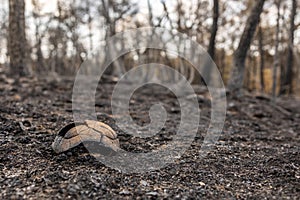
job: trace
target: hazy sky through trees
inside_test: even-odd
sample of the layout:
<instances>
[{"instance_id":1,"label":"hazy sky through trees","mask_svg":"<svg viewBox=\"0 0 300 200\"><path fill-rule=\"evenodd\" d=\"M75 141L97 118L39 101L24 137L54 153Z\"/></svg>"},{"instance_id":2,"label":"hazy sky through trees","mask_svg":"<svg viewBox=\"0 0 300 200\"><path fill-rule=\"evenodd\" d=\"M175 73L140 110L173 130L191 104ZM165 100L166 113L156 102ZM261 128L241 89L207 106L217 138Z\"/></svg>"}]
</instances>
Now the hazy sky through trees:
<instances>
[{"instance_id":1,"label":"hazy sky through trees","mask_svg":"<svg viewBox=\"0 0 300 200\"><path fill-rule=\"evenodd\" d=\"M246 16L244 15L240 16L240 11L247 8L243 1L236 1L231 0L222 2L226 7L225 12L220 12L221 17L233 22L232 24L227 23L223 26L219 26L219 29L216 40L216 48L223 48L227 50L227 52L232 53L232 50L229 46L236 48L238 44L241 33L245 24ZM33 44L35 43L33 35L35 34L34 20L32 16L33 7L32 4L32 0L25 0L26 4L26 14L27 36L29 43ZM92 26L94 47L96 47L99 42L104 39L105 28L101 21L101 17L97 15L94 19ZM262 14L262 26L275 26L276 22L276 8L272 2L268 1L265 6L265 8L268 12ZM132 20L139 21L147 26L148 13L147 0L133 0L130 2L138 2L139 10ZM38 0L42 8L41 14L47 14L58 15L56 0ZM89 35L85 24L80 24L78 30L80 37L80 41L84 44L86 49L90 49L87 35ZM153 7L153 14L160 17L164 11L160 0L151 0ZM5 62L6 56L6 41L0 34L0 45L1 49L0 54L0 61L1 63ZM8 18L8 0L1 0L0 10L2 19L7 20ZM176 1L168 0L164 0L170 12L170 18L176 19L176 12L171 11L175 9ZM187 12L190 12L191 4L197 5L197 0L193 0L189 1L183 1L183 5ZM298 28L295 33L295 45L299 50L300 40L300 31ZM42 49L46 56L46 58L49 50L46 37L44 39ZM212 24L212 18L208 17L203 23L208 27ZM214 2L211 0L207 7L208 13L210 13ZM237 40L231 41L228 37L233 34L236 35ZM289 20L289 12L287 13L283 13L285 19ZM170 28L169 23L162 23L163 27ZM296 19L296 24L300 23L299 14ZM76 0L76 2L83 4L85 1ZM98 5L99 5L100 1L92 1ZM47 22L47 16L43 19ZM273 53L271 49L270 53ZM197 8L192 6L192 8ZM256 52L257 56L258 52Z\"/></svg>"}]
</instances>

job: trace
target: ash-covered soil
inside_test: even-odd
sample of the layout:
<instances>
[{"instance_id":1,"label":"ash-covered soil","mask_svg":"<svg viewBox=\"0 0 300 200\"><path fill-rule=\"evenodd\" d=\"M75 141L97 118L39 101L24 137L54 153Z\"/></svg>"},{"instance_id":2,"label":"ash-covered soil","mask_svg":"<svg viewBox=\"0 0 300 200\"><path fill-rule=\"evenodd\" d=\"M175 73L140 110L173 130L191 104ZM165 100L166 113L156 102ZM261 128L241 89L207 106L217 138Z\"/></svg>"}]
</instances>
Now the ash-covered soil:
<instances>
[{"instance_id":1,"label":"ash-covered soil","mask_svg":"<svg viewBox=\"0 0 300 200\"><path fill-rule=\"evenodd\" d=\"M29 79L22 79L18 84L2 75L0 79L0 170L0 191L1 199L13 199L26 198L37 199L45 198L62 199L84 198L105 199L157 199L197 199L201 198L216 199L224 198L229 199L300 199L300 102L293 98L279 98L276 105L272 104L270 98L260 95L248 94L238 99L227 96L227 115L223 133L212 151L203 160L198 154L210 120L210 103L209 96L206 90L200 87L195 87L201 113L201 118L198 133L189 149L172 163L161 169L140 174L124 174L106 166L90 155L83 145L79 146L61 154L57 154L51 149L51 145L58 131L65 125L73 121L72 110L72 93L73 81L66 78L56 81ZM114 82L106 80L102 82L96 95L96 108L98 120L102 121L112 126L118 132L121 147L125 150L138 153L151 151L171 141L180 121L180 109L177 99L171 92L164 88L156 86L147 86L136 91L130 103L130 114L137 124L144 125L150 122L148 114L149 109L153 103L161 102L168 111L169 117L163 130L152 138L136 138L116 127L114 117L123 117L111 115L110 103Z\"/></svg>"}]
</instances>

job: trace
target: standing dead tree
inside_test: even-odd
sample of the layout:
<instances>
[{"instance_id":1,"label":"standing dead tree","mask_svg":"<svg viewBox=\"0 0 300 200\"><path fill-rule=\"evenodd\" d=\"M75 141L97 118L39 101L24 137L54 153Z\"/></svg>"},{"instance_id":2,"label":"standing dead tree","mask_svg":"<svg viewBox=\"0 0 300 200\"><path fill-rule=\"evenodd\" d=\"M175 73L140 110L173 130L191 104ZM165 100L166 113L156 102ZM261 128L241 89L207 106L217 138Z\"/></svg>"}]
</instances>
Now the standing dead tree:
<instances>
[{"instance_id":1,"label":"standing dead tree","mask_svg":"<svg viewBox=\"0 0 300 200\"><path fill-rule=\"evenodd\" d=\"M279 45L280 25L280 21L281 15L280 11L281 5L281 0L276 0L275 2L277 9L277 13L276 30L275 47L274 63L273 74L273 78L272 93L273 99L274 101L276 96L277 82L277 73L279 66L280 62L279 51Z\"/></svg>"},{"instance_id":2,"label":"standing dead tree","mask_svg":"<svg viewBox=\"0 0 300 200\"><path fill-rule=\"evenodd\" d=\"M293 91L293 73L294 55L293 57L294 51L293 52L294 46L294 40L296 27L295 23L295 19L297 7L297 2L296 0L292 0L292 5L290 21L288 49L287 61L286 70L286 75L283 81L284 81L282 85L281 92L283 94L291 94Z\"/></svg>"},{"instance_id":3,"label":"standing dead tree","mask_svg":"<svg viewBox=\"0 0 300 200\"><path fill-rule=\"evenodd\" d=\"M255 32L260 20L260 14L262 13L265 0L257 0L254 6L251 11L251 13L248 19L238 47L234 54L233 67L231 75L231 78L228 85L229 90L234 91L240 90L243 86L244 74L246 57Z\"/></svg>"},{"instance_id":4,"label":"standing dead tree","mask_svg":"<svg viewBox=\"0 0 300 200\"><path fill-rule=\"evenodd\" d=\"M33 72L36 73L40 74L44 74L48 72L46 65L44 53L42 50L42 42L46 35L48 30L49 25L51 21L51 14L48 13L42 14L43 5L37 0L33 0L31 1L33 8L32 13L33 19L33 23L35 27L35 44L31 47L33 52L35 53L35 59L32 59ZM49 18L46 23L44 22L45 18Z\"/></svg>"},{"instance_id":5,"label":"standing dead tree","mask_svg":"<svg viewBox=\"0 0 300 200\"><path fill-rule=\"evenodd\" d=\"M4 63L7 63L7 48L4 47L7 47L8 29L8 12L4 7L0 6L0 18L3 20L0 23L0 59L2 54L3 58L2 56Z\"/></svg>"},{"instance_id":6,"label":"standing dead tree","mask_svg":"<svg viewBox=\"0 0 300 200\"><path fill-rule=\"evenodd\" d=\"M218 28L219 10L219 0L214 0L213 13L213 23L211 29L211 34L208 49L208 53L213 61L215 58L215 47L216 39ZM211 74L212 66L211 67L210 61L207 61L205 68L204 75L207 76L207 81L209 81L205 84L209 84Z\"/></svg>"},{"instance_id":7,"label":"standing dead tree","mask_svg":"<svg viewBox=\"0 0 300 200\"><path fill-rule=\"evenodd\" d=\"M264 92L265 88L264 75L264 64L265 66L264 52L263 45L264 47L263 38L263 33L261 25L259 28L258 35L258 43L259 43L258 45L260 57L260 80L261 92Z\"/></svg>"},{"instance_id":8,"label":"standing dead tree","mask_svg":"<svg viewBox=\"0 0 300 200\"><path fill-rule=\"evenodd\" d=\"M25 30L25 4L24 0L9 0L9 25L8 48L8 54L10 62L10 73L12 76L16 76L18 77L28 75L29 71L27 68L27 46Z\"/></svg>"},{"instance_id":9,"label":"standing dead tree","mask_svg":"<svg viewBox=\"0 0 300 200\"><path fill-rule=\"evenodd\" d=\"M219 11L219 0L214 0L213 15L213 24L211 28L211 33L209 45L208 50L208 52L213 60L215 57L215 47L216 39L218 28Z\"/></svg>"},{"instance_id":10,"label":"standing dead tree","mask_svg":"<svg viewBox=\"0 0 300 200\"><path fill-rule=\"evenodd\" d=\"M101 0L101 4L98 8L98 13L104 18L106 30L105 37L106 41L110 39L110 37L111 37L117 33L116 27L119 22L127 17L132 16L136 13L136 10L137 4L133 4L131 3L127 0L123 0L119 2L110 0ZM113 63L112 62L113 70L111 71L107 71L107 73L112 74L116 74L114 75L121 76L125 71L125 67L122 60L120 61L121 58L116 59L117 45L118 44L112 45L112 43L108 42L106 48L106 55L107 53L106 59L111 60L111 59L115 59ZM119 44L120 48L122 48L122 44Z\"/></svg>"}]
</instances>

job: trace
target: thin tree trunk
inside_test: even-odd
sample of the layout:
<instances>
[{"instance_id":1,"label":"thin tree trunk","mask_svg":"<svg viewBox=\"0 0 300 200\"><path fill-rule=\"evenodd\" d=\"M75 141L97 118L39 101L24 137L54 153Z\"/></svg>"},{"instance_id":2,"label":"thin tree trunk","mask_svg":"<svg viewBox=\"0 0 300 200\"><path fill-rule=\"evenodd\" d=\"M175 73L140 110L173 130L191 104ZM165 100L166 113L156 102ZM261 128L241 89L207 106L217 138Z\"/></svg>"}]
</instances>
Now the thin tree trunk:
<instances>
[{"instance_id":1,"label":"thin tree trunk","mask_svg":"<svg viewBox=\"0 0 300 200\"><path fill-rule=\"evenodd\" d=\"M260 60L260 80L261 92L264 92L265 88L264 77L264 65L265 63L264 58L263 41L263 35L262 28L260 25L258 35L259 48Z\"/></svg>"},{"instance_id":2,"label":"thin tree trunk","mask_svg":"<svg viewBox=\"0 0 300 200\"><path fill-rule=\"evenodd\" d=\"M8 49L8 53L10 61L10 72L12 76L24 76L29 74L26 63L27 61L27 46L25 30L25 4L24 0L9 0L9 26Z\"/></svg>"},{"instance_id":3,"label":"thin tree trunk","mask_svg":"<svg viewBox=\"0 0 300 200\"><path fill-rule=\"evenodd\" d=\"M219 11L219 0L214 0L213 17L213 24L211 30L211 35L208 50L208 52L213 60L215 59L215 47L216 39L218 28Z\"/></svg>"},{"instance_id":4,"label":"thin tree trunk","mask_svg":"<svg viewBox=\"0 0 300 200\"><path fill-rule=\"evenodd\" d=\"M88 53L92 54L93 52L93 38L92 23L93 20L90 9L91 4L90 6L90 2L91 1L87 0L86 5L86 11L88 15L88 22L89 38L89 46L90 50L89 48L90 52Z\"/></svg>"},{"instance_id":5,"label":"thin tree trunk","mask_svg":"<svg viewBox=\"0 0 300 200\"><path fill-rule=\"evenodd\" d=\"M297 4L296 0L292 0L292 9L290 21L289 41L288 49L287 62L287 68L285 80L283 85L282 92L280 93L291 94L293 91L293 70L294 58L293 54L294 42L295 24L295 18L297 6Z\"/></svg>"},{"instance_id":6,"label":"thin tree trunk","mask_svg":"<svg viewBox=\"0 0 300 200\"><path fill-rule=\"evenodd\" d=\"M277 8L277 18L276 31L275 48L274 62L273 75L273 79L272 92L273 100L275 100L277 93L276 94L277 84L277 73L280 61L279 54L279 49L278 51L279 46L279 42L280 26L280 19L281 15L280 11L281 5L281 0L277 0L276 4Z\"/></svg>"},{"instance_id":7,"label":"thin tree trunk","mask_svg":"<svg viewBox=\"0 0 300 200\"><path fill-rule=\"evenodd\" d=\"M41 47L42 43L41 38L38 38L37 48L36 52L37 60L37 68L36 70L41 74L46 72L45 66L43 53Z\"/></svg>"},{"instance_id":8,"label":"thin tree trunk","mask_svg":"<svg viewBox=\"0 0 300 200\"><path fill-rule=\"evenodd\" d=\"M106 47L107 49L106 54L107 52L107 59L109 60L113 60L112 66L113 68L111 72L111 70L107 70L107 73L110 75L115 75L119 77L120 77L125 73L125 69L123 64L121 64L120 59L122 59L122 57L117 58L117 51L116 47L112 43L108 41L110 38L116 34L116 23L115 19L111 19L110 12L109 13L110 6L114 6L109 4L113 2L110 1L106 1L108 2L106 4L105 0L101 0L104 12L103 14L105 18L106 22L107 26L108 24L108 29L106 30L106 34L105 38L107 42L108 42Z\"/></svg>"},{"instance_id":9,"label":"thin tree trunk","mask_svg":"<svg viewBox=\"0 0 300 200\"><path fill-rule=\"evenodd\" d=\"M225 68L226 62L225 63L226 58L226 54L224 49L222 47L220 58L220 63L219 70L220 68L222 78L224 79L225 72Z\"/></svg>"},{"instance_id":10,"label":"thin tree trunk","mask_svg":"<svg viewBox=\"0 0 300 200\"><path fill-rule=\"evenodd\" d=\"M237 91L241 89L243 85L244 76L245 64L246 56L253 38L256 28L259 23L260 19L260 14L262 13L265 0L257 0L255 5L254 6L248 19L243 33L238 47L234 54L233 67L231 75L231 78L228 85L229 90L233 91Z\"/></svg>"},{"instance_id":11,"label":"thin tree trunk","mask_svg":"<svg viewBox=\"0 0 300 200\"><path fill-rule=\"evenodd\" d=\"M218 28L219 10L219 0L214 0L213 15L213 24L211 28L211 34L208 48L208 52L212 60L216 59L215 58L215 47L216 39ZM212 66L208 64L211 62L207 62L204 69L204 73L203 75L207 77L207 83L205 84L209 84L211 75Z\"/></svg>"}]
</instances>

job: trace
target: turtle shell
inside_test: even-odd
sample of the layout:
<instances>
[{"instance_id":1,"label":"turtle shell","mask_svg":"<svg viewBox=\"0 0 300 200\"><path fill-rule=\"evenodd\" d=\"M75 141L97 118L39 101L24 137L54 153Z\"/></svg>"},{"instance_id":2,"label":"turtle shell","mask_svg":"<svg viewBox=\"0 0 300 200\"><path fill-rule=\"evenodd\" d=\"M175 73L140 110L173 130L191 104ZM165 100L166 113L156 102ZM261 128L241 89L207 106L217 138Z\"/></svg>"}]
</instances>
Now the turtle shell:
<instances>
[{"instance_id":1,"label":"turtle shell","mask_svg":"<svg viewBox=\"0 0 300 200\"><path fill-rule=\"evenodd\" d=\"M107 151L111 151L116 152L119 150L119 141L115 132L110 126L102 122L90 120L86 120L83 122L74 122L67 125L61 129L52 144L52 149L57 153L61 153L66 151L83 143L87 145L93 144L93 148L96 144L100 146L92 149L101 150L96 153L101 153L103 149L103 154L107 154ZM95 152L90 152L93 153Z\"/></svg>"}]
</instances>

